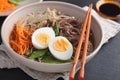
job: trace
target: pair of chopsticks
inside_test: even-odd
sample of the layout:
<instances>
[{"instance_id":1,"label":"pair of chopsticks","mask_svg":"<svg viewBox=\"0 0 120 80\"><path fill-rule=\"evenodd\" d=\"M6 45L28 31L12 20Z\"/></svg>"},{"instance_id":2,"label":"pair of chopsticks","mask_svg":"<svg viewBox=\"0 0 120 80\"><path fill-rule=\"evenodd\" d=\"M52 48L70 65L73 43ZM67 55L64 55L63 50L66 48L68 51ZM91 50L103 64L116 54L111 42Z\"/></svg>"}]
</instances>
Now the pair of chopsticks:
<instances>
[{"instance_id":1,"label":"pair of chopsticks","mask_svg":"<svg viewBox=\"0 0 120 80\"><path fill-rule=\"evenodd\" d=\"M85 67L87 52L88 44L89 40L90 28L91 22L91 18L92 4L91 5L90 3L89 8L86 15L82 29L82 30L79 40L77 48L75 54L73 65L70 73L69 80L74 80L75 73L76 69L76 67L78 63L79 58L81 49L83 42L84 36L85 34L85 40L84 47L82 55L81 64L79 75L79 76L78 80L84 80L84 75ZM86 31L86 35L85 33Z\"/></svg>"}]
</instances>

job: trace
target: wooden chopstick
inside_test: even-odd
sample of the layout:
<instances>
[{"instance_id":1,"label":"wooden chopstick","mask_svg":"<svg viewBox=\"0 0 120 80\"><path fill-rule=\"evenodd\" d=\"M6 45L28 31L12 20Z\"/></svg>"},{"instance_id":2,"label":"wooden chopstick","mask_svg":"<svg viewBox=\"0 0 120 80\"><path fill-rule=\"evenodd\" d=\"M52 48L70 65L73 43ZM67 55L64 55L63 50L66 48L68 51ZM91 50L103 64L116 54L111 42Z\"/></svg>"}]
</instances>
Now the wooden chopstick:
<instances>
[{"instance_id":1,"label":"wooden chopstick","mask_svg":"<svg viewBox=\"0 0 120 80\"><path fill-rule=\"evenodd\" d=\"M91 12L92 8L89 9L91 9L90 12L88 20L88 25L87 26L85 40L84 47L82 55L81 64L81 66L79 74L79 78L77 79L82 80L84 80L84 76L85 66L87 53L88 46L89 38L90 31L91 19ZM91 7L93 6L91 5L90 5Z\"/></svg>"},{"instance_id":2,"label":"wooden chopstick","mask_svg":"<svg viewBox=\"0 0 120 80\"><path fill-rule=\"evenodd\" d=\"M74 78L76 67L78 63L80 53L83 41L85 32L86 31L87 21L89 17L89 15L92 9L92 4L90 5L85 18L82 31L80 36L77 48L75 54L73 65L70 73L69 80L74 80Z\"/></svg>"}]
</instances>

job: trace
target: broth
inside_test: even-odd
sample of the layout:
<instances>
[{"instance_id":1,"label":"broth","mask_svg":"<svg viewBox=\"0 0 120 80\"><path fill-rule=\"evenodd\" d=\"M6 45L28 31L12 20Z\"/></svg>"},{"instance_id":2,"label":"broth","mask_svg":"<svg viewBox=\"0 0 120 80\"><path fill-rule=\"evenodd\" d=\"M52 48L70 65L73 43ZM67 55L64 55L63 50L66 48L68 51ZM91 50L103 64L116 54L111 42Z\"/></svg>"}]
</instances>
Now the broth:
<instances>
[{"instance_id":1,"label":"broth","mask_svg":"<svg viewBox=\"0 0 120 80\"><path fill-rule=\"evenodd\" d=\"M120 14L120 8L116 5L108 3L109 4L105 4L101 5L100 10L100 12L104 13L105 15L112 16L116 16Z\"/></svg>"}]
</instances>

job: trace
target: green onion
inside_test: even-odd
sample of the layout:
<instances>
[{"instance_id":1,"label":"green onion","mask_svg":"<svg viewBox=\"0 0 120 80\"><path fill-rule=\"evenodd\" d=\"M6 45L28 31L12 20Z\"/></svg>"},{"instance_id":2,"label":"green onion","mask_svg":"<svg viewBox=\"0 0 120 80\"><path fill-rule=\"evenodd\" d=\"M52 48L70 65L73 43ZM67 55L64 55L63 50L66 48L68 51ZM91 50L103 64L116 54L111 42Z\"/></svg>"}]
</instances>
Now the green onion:
<instances>
[{"instance_id":1,"label":"green onion","mask_svg":"<svg viewBox=\"0 0 120 80\"><path fill-rule=\"evenodd\" d=\"M55 23L54 30L56 36L60 35L59 34L59 27L57 23Z\"/></svg>"}]
</instances>

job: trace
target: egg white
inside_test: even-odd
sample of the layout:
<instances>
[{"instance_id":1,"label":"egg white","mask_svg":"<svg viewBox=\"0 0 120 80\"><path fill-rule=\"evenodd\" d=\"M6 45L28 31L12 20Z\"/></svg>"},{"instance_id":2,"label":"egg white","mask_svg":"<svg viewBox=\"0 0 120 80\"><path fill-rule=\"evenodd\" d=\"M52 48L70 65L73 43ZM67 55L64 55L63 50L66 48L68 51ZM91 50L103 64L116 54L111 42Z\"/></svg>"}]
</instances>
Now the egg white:
<instances>
[{"instance_id":1,"label":"egg white","mask_svg":"<svg viewBox=\"0 0 120 80\"><path fill-rule=\"evenodd\" d=\"M49 27L42 27L44 28L40 28L35 31L32 35L32 42L33 46L37 49L44 49L48 47L48 44L44 45L45 44L41 44L36 40L36 36L39 34L44 34L42 33L49 35L50 36L50 40L53 38L55 38L55 33L53 29ZM48 41L48 43L49 43L49 42Z\"/></svg>"},{"instance_id":2,"label":"egg white","mask_svg":"<svg viewBox=\"0 0 120 80\"><path fill-rule=\"evenodd\" d=\"M65 37L61 36L57 36L57 37L51 39L48 45L48 47L51 53L56 59L63 60L63 61L68 60L72 57L73 51L73 46L72 45ZM54 42L59 39L61 39L62 38L68 41L69 42L69 46L67 50L63 52L60 52L54 49L53 46Z\"/></svg>"}]
</instances>

